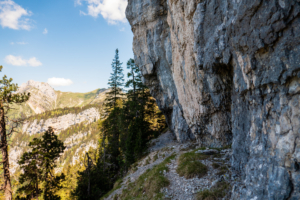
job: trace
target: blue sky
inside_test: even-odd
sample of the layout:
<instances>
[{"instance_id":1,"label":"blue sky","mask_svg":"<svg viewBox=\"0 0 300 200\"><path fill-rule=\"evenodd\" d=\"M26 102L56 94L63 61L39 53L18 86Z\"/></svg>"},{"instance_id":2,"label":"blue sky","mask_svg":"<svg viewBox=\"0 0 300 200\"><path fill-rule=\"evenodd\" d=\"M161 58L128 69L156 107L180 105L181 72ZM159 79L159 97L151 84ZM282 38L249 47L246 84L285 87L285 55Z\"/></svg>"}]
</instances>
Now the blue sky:
<instances>
[{"instance_id":1,"label":"blue sky","mask_svg":"<svg viewBox=\"0 0 300 200\"><path fill-rule=\"evenodd\" d=\"M76 92L86 92L91 91L97 88L106 88L111 71L111 63L115 53L115 49L119 48L121 61L125 70L127 60L133 57L132 46L132 42L133 36L129 24L125 18L125 10L128 0L21 0L0 0L0 65L4 66L2 74L13 78L15 83L21 84L29 80L48 82L57 90Z\"/></svg>"}]
</instances>

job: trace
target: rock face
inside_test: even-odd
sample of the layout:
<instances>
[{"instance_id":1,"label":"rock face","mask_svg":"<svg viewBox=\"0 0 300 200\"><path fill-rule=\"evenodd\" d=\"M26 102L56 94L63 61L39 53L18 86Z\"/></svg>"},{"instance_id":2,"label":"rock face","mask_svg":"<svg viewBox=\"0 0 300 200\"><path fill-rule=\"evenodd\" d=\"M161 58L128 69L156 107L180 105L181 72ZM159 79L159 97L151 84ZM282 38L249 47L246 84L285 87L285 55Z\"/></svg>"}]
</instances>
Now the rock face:
<instances>
[{"instance_id":1,"label":"rock face","mask_svg":"<svg viewBox=\"0 0 300 200\"><path fill-rule=\"evenodd\" d=\"M83 122L87 126L91 126L92 123L97 123L96 121L100 119L100 114L97 108L92 107L81 112L77 114L71 113L61 116L54 118L50 118L46 120L42 120L38 121L36 118L33 122L25 121L22 127L22 135L28 135L34 137L38 134L44 133L50 126L54 128L56 134L59 135L62 131L67 129L75 125ZM63 141L66 148L64 153L69 155L72 153L74 154L71 163L74 165L86 151L87 152L90 148L95 149L98 147L98 141L93 139L87 138L93 133L89 132L81 132L78 128L77 132L69 132L70 136ZM13 175L19 167L18 162L23 153L27 150L28 144L30 141L29 139L24 141L24 140L16 138L9 152L11 169L10 170ZM63 165L59 167L63 168ZM63 153L62 157L65 155ZM60 170L58 168L57 172Z\"/></svg>"},{"instance_id":2,"label":"rock face","mask_svg":"<svg viewBox=\"0 0 300 200\"><path fill-rule=\"evenodd\" d=\"M183 141L196 138L204 146L218 147L233 144L232 168L241 173L244 180L245 187L234 188L232 199L300 199L300 13L300 0L129 0L126 15L132 27L134 38L133 47L136 63L140 68L144 78L144 82L148 85L160 108L166 116L169 126L179 141Z\"/></svg>"},{"instance_id":3,"label":"rock face","mask_svg":"<svg viewBox=\"0 0 300 200\"><path fill-rule=\"evenodd\" d=\"M28 92L32 95L27 103L34 112L35 114L39 114L46 111L46 110L53 109L55 106L57 98L57 96L54 89L47 83L39 82L31 80L30 80L25 83L22 84L18 90L18 92L23 93L28 93Z\"/></svg>"},{"instance_id":4,"label":"rock face","mask_svg":"<svg viewBox=\"0 0 300 200\"><path fill-rule=\"evenodd\" d=\"M93 91L86 93L78 93L55 91L48 83L33 81L32 79L21 85L18 90L19 93L30 93L30 97L28 101L20 105L15 105L13 110L9 113L11 117L15 118L24 117L28 117L35 114L39 114L47 111L60 108L71 107L81 107L92 104L100 104L105 100L106 94L108 90L103 88L104 89L97 89Z\"/></svg>"},{"instance_id":5,"label":"rock face","mask_svg":"<svg viewBox=\"0 0 300 200\"><path fill-rule=\"evenodd\" d=\"M100 115L98 110L95 108L91 108L86 110L85 110L76 115L77 114L71 113L55 118L51 118L44 121L45 120L35 120L32 122L25 121L22 128L22 132L27 134L31 136L31 135L35 135L35 134L44 132L50 127L54 128L55 132L59 132L68 128L73 125L78 124L82 122L86 122L87 124L91 123L100 119Z\"/></svg>"},{"instance_id":6,"label":"rock face","mask_svg":"<svg viewBox=\"0 0 300 200\"><path fill-rule=\"evenodd\" d=\"M57 99L57 96L54 89L47 83L39 82L31 80L30 80L25 83L23 83L20 87L18 91L21 92L28 90L26 89L32 87L33 87L37 89L42 93L49 98L54 101Z\"/></svg>"}]
</instances>

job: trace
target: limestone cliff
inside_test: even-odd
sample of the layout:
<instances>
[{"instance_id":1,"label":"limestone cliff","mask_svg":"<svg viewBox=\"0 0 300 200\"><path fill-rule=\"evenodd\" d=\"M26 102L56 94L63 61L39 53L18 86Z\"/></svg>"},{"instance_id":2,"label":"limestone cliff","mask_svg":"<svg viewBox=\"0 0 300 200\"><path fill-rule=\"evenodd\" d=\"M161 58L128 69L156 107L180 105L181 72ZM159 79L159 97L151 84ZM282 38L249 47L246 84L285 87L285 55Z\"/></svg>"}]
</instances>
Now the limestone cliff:
<instances>
[{"instance_id":1,"label":"limestone cliff","mask_svg":"<svg viewBox=\"0 0 300 200\"><path fill-rule=\"evenodd\" d=\"M96 107L92 107L76 114L77 113L71 113L57 117L39 120L25 121L22 127L22 131L18 132L13 135L12 140L11 148L9 152L11 169L11 173L14 174L18 169L18 162L23 153L28 150L28 143L34 138L40 138L42 133L43 133L50 127L54 128L55 132L60 140L63 141L66 148L64 153L61 157L59 167L61 170L66 165L75 165L80 159L90 148L95 149L98 147L98 136L97 125L100 118L100 110Z\"/></svg>"},{"instance_id":2,"label":"limestone cliff","mask_svg":"<svg viewBox=\"0 0 300 200\"><path fill-rule=\"evenodd\" d=\"M106 95L107 89L99 89L86 93L81 93L63 92L54 90L48 83L39 82L30 80L21 85L18 90L19 93L29 93L31 94L30 98L27 102L20 105L14 105L14 109L10 110L9 116L15 118L24 117L28 117L35 114L39 114L47 111L60 108L73 107L82 107L91 104L98 104L104 101Z\"/></svg>"},{"instance_id":3,"label":"limestone cliff","mask_svg":"<svg viewBox=\"0 0 300 200\"><path fill-rule=\"evenodd\" d=\"M232 199L300 199L300 43L300 0L129 0L126 15L131 25L134 36L133 48L136 62L143 74L144 82L148 85L160 108L166 116L169 126L180 142L196 138L204 146L218 147L232 144L233 154L231 159L232 167L237 173L241 173L245 187L240 186L233 189Z\"/></svg>"}]
</instances>

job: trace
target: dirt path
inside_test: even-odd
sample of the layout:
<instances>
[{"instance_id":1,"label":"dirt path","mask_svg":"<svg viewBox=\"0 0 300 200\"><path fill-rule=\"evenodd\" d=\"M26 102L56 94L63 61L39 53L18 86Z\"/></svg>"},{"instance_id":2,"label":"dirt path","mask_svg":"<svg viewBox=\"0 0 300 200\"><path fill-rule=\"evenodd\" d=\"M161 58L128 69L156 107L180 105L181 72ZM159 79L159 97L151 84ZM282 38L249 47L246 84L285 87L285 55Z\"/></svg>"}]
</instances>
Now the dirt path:
<instances>
[{"instance_id":1,"label":"dirt path","mask_svg":"<svg viewBox=\"0 0 300 200\"><path fill-rule=\"evenodd\" d=\"M211 156L207 159L201 161L208 169L208 174L200 178L196 177L194 178L188 179L181 177L177 174L176 170L178 166L178 160L181 154L191 151L196 148L195 143L189 142L182 144L175 141L174 138L170 132L167 132L156 139L152 141L153 145L149 150L149 155L140 161L135 172L128 174L124 179L123 177L123 182L120 188L112 192L106 199L109 200L113 200L115 195L118 194L118 195L122 193L123 189L127 188L127 184L136 180L148 169L152 169L154 166L159 164L165 160L169 156L176 153L177 157L168 164L169 172L164 172L164 176L168 178L170 182L169 186L160 190L164 195L165 199L180 200L191 200L195 199L195 195L200 191L207 189L209 189L218 182L223 180L230 181L230 170L228 170L224 173L220 175L220 168L215 169L212 165L213 163L228 167L231 150L223 150L219 156L215 157Z\"/></svg>"}]
</instances>

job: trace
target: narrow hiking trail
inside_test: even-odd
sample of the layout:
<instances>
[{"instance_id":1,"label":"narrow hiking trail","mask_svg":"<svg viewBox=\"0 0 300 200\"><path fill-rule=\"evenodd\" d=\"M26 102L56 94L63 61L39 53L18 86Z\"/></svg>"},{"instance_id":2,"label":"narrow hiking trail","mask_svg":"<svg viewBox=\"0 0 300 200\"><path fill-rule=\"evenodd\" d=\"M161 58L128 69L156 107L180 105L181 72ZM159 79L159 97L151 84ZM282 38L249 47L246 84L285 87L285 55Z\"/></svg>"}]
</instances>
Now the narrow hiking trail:
<instances>
[{"instance_id":1,"label":"narrow hiking trail","mask_svg":"<svg viewBox=\"0 0 300 200\"><path fill-rule=\"evenodd\" d=\"M177 174L178 162L180 155L200 149L194 141L187 142L182 144L177 142L171 132L168 132L163 134L158 138L152 141L153 146L150 147L148 156L147 156L137 163L136 170L129 173L123 180L120 186L110 193L110 195L103 199L112 200L121 200L121 195L124 189L127 189L128 183L133 183L144 173L148 170L150 170L155 166L163 162L169 156L176 154L176 157L167 164L168 171L163 171L162 173L170 182L169 186L161 188L160 191L163 195L162 199L183 200L190 200L197 199L196 194L200 191L209 190L215 186L219 182L224 182L233 185L235 179L231 176L230 163L231 149L223 149L219 151L206 149L207 150L198 150L197 153L208 153L207 158L199 161L207 167L207 174L201 177L186 178ZM231 193L229 193L222 199L229 199ZM132 199L150 199L148 198L140 198L132 197Z\"/></svg>"}]
</instances>

